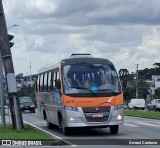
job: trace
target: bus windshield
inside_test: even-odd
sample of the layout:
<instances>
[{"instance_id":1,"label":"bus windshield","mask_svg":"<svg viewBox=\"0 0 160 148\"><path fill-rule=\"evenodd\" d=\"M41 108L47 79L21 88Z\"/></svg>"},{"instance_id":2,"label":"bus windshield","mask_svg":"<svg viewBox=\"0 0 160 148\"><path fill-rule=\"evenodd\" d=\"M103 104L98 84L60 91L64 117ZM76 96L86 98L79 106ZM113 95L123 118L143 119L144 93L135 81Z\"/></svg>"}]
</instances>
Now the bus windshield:
<instances>
[{"instance_id":1,"label":"bus windshield","mask_svg":"<svg viewBox=\"0 0 160 148\"><path fill-rule=\"evenodd\" d=\"M82 62L84 63L72 64L65 65L62 67L62 71L63 83L64 92L66 95L77 96L97 96L95 95L102 96L108 96L108 94L114 95L118 94L117 95L122 92L121 87L116 70L112 64L100 64L86 63Z\"/></svg>"}]
</instances>

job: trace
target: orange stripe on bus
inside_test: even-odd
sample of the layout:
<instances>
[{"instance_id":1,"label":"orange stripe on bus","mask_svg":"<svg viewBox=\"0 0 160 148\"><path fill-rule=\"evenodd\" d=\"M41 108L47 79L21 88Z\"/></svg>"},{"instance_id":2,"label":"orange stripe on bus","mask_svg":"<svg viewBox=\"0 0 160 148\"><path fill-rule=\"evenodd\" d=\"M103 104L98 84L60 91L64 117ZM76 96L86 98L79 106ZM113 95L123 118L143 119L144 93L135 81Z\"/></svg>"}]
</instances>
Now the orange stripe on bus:
<instances>
[{"instance_id":1,"label":"orange stripe on bus","mask_svg":"<svg viewBox=\"0 0 160 148\"><path fill-rule=\"evenodd\" d=\"M123 104L123 94L121 94L117 96L103 97L94 97L96 98L91 97L85 98L87 97L83 98L85 97L71 97L63 95L63 102L64 106L82 107L88 107L103 106L113 106L121 104Z\"/></svg>"}]
</instances>

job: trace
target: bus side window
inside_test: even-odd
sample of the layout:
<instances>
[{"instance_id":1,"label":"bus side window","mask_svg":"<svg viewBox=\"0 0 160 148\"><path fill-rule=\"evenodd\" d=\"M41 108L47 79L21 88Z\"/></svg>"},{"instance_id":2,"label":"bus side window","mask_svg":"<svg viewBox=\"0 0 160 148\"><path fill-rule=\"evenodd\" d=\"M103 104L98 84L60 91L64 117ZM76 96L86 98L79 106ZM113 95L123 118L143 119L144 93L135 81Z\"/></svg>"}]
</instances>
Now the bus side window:
<instances>
[{"instance_id":1,"label":"bus side window","mask_svg":"<svg viewBox=\"0 0 160 148\"><path fill-rule=\"evenodd\" d=\"M59 71L56 72L56 77L54 82L55 84L55 88L60 89L61 88L60 79Z\"/></svg>"},{"instance_id":2,"label":"bus side window","mask_svg":"<svg viewBox=\"0 0 160 148\"><path fill-rule=\"evenodd\" d=\"M43 74L41 74L40 77L40 91L43 91L43 85L44 87L43 80Z\"/></svg>"},{"instance_id":3,"label":"bus side window","mask_svg":"<svg viewBox=\"0 0 160 148\"><path fill-rule=\"evenodd\" d=\"M58 70L57 72L57 78L55 79L60 79L60 75Z\"/></svg>"},{"instance_id":4,"label":"bus side window","mask_svg":"<svg viewBox=\"0 0 160 148\"><path fill-rule=\"evenodd\" d=\"M51 91L52 89L52 77L50 76L52 76L50 71L48 74L48 91Z\"/></svg>"},{"instance_id":5,"label":"bus side window","mask_svg":"<svg viewBox=\"0 0 160 148\"><path fill-rule=\"evenodd\" d=\"M55 86L56 74L57 73L53 72L53 88L55 88Z\"/></svg>"},{"instance_id":6,"label":"bus side window","mask_svg":"<svg viewBox=\"0 0 160 148\"><path fill-rule=\"evenodd\" d=\"M39 91L40 89L39 83L40 79L39 80L40 75L37 76L36 85L36 91Z\"/></svg>"},{"instance_id":7,"label":"bus side window","mask_svg":"<svg viewBox=\"0 0 160 148\"><path fill-rule=\"evenodd\" d=\"M45 73L44 76L44 91L47 91L47 77L48 73Z\"/></svg>"}]
</instances>

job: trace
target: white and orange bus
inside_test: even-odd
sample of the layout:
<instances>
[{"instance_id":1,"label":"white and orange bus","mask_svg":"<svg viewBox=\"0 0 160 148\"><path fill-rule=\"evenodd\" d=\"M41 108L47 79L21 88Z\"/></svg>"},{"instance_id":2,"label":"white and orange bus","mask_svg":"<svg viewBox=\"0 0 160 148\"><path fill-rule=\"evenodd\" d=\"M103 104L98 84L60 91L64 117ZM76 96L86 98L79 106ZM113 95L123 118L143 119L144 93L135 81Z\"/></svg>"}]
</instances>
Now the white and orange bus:
<instances>
[{"instance_id":1,"label":"white and orange bus","mask_svg":"<svg viewBox=\"0 0 160 148\"><path fill-rule=\"evenodd\" d=\"M119 78L115 68L111 61L101 58L95 58L87 54L72 54L71 58L61 60L59 62L47 65L39 70L37 75L36 90L36 95L38 111L41 116L46 120L48 128L52 128L57 127L61 128L64 134L68 134L71 128L80 127L96 127L103 128L109 127L111 134L118 134L119 125L123 124L124 120L123 105L123 94Z\"/></svg>"}]
</instances>

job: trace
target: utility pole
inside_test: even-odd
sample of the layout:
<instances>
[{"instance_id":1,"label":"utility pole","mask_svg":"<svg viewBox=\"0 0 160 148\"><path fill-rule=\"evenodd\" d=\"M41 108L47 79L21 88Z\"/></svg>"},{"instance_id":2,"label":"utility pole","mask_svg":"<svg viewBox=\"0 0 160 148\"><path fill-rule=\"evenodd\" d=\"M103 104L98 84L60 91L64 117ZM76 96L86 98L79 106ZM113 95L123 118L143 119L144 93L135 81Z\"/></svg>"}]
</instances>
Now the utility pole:
<instances>
[{"instance_id":1,"label":"utility pole","mask_svg":"<svg viewBox=\"0 0 160 148\"><path fill-rule=\"evenodd\" d=\"M32 86L32 82L31 69L31 60L30 62L30 86Z\"/></svg>"},{"instance_id":2,"label":"utility pole","mask_svg":"<svg viewBox=\"0 0 160 148\"><path fill-rule=\"evenodd\" d=\"M138 68L139 64L137 64L136 75L136 98L138 98Z\"/></svg>"},{"instance_id":3,"label":"utility pole","mask_svg":"<svg viewBox=\"0 0 160 148\"><path fill-rule=\"evenodd\" d=\"M16 95L17 95L17 91L16 80L15 76L14 69L10 47L12 47L14 43L8 42L13 39L13 36L9 36L7 30L5 18L2 2L2 0L0 0L0 35L1 45L2 47L0 53L1 51L1 55L3 62L5 73L6 78L7 82L8 89L9 103L11 115L12 123L12 127L15 129L21 129L23 128L23 124L22 115L20 109L20 105L19 100Z\"/></svg>"},{"instance_id":4,"label":"utility pole","mask_svg":"<svg viewBox=\"0 0 160 148\"><path fill-rule=\"evenodd\" d=\"M4 98L4 94L3 79L3 61L2 63L1 51L0 54L0 95L1 109L1 121L3 126L7 125L6 124L5 115L5 107ZM0 44L0 51L2 47L1 44L0 42Z\"/></svg>"}]
</instances>

